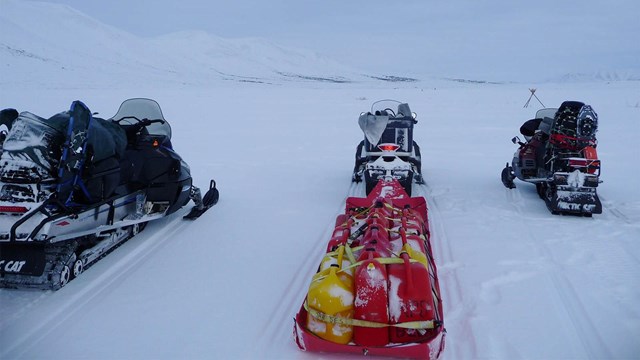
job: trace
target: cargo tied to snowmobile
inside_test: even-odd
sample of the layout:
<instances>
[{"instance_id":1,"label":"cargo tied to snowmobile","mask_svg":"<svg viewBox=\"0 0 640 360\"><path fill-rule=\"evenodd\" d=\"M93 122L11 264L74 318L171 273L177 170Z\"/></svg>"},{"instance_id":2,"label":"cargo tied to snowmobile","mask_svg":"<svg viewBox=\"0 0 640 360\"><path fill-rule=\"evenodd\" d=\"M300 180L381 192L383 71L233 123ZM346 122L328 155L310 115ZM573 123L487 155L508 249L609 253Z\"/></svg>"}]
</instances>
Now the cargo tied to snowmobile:
<instances>
[{"instance_id":1,"label":"cargo tied to snowmobile","mask_svg":"<svg viewBox=\"0 0 640 360\"><path fill-rule=\"evenodd\" d=\"M360 182L364 180L367 194L374 188L380 179L387 178L396 178L410 196L413 182L422 183L420 147L413 139L413 128L417 121L417 114L411 111L409 105L395 100L381 100L373 103L369 112L360 114L358 123L364 134L364 138L357 147L355 157L355 164L352 177L352 182Z\"/></svg>"},{"instance_id":2,"label":"cargo tied to snowmobile","mask_svg":"<svg viewBox=\"0 0 640 360\"><path fill-rule=\"evenodd\" d=\"M596 152L597 142L596 135L598 124L598 117L592 107L581 102L573 101L564 101L559 108L548 108L539 110L534 119L528 120L521 126L520 131L525 138L524 142L517 137L512 138L512 142L519 145L511 163L507 163L501 174L502 183L510 190L516 186L513 180L517 178L523 181L535 184L539 197L544 200L548 209L554 214L573 214L587 216L602 213L602 205L597 193L597 187L601 182L600 177L601 163Z\"/></svg>"},{"instance_id":3,"label":"cargo tied to snowmobile","mask_svg":"<svg viewBox=\"0 0 640 360\"><path fill-rule=\"evenodd\" d=\"M431 246L427 207L424 197L410 197L397 179L379 181L366 198L349 197L346 201L345 213L337 217L335 227L317 271L311 280L306 298L295 318L294 337L298 346L304 351L346 353L410 358L437 359L443 350L445 334L442 301L436 267Z\"/></svg>"},{"instance_id":4,"label":"cargo tied to snowmobile","mask_svg":"<svg viewBox=\"0 0 640 360\"><path fill-rule=\"evenodd\" d=\"M1 140L2 152L0 156L0 287L59 289L97 260L142 230L149 221L159 219L176 212L193 199L195 205L185 218L195 220L218 201L218 191L212 179L207 193L202 197L198 187L193 185L189 167L173 149L171 142L171 128L157 103L150 99L136 98L124 101L115 116L106 120L95 117L81 101L74 101L69 110L45 119L29 112L19 113L12 109L3 110L3 124L7 129Z\"/></svg>"}]
</instances>

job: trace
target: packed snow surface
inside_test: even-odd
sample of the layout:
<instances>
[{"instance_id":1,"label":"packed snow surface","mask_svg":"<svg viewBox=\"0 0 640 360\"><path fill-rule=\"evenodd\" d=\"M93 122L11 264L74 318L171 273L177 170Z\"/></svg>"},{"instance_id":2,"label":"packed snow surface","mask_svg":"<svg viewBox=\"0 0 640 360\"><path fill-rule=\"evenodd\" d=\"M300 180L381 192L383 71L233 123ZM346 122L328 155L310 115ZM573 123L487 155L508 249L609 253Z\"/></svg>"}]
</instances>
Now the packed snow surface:
<instances>
[{"instance_id":1,"label":"packed snow surface","mask_svg":"<svg viewBox=\"0 0 640 360\"><path fill-rule=\"evenodd\" d=\"M256 59L236 50L241 44L229 44L229 51L243 61L219 55L234 71L233 78L188 71L191 57L160 56L153 42L86 20L83 36L111 44L111 36L132 52L96 47L95 60L81 45L77 53L53 46L45 39L61 39L71 22L45 20L41 13L70 9L28 2L2 1L0 40L0 105L49 117L79 99L104 118L113 115L122 101L133 96L157 99L173 129L172 145L191 167L195 184L205 189L213 177L221 193L220 203L195 221L182 220L185 210L150 225L58 292L0 289L0 359L164 359L187 358L251 359L307 359L339 357L300 352L292 339L293 317L299 309L331 235L336 215L343 211L346 195L359 192L350 182L355 146L364 137L357 124L358 116L378 99L396 99L408 103L419 116L413 137L421 147L425 186L420 189L428 203L433 245L442 290L447 334L443 359L637 359L640 349L640 171L636 164L640 134L640 83L636 81L571 80L539 83L450 81L427 78L412 82L385 82L351 72L336 63L319 71L312 60L290 64L288 52L279 53L261 42L259 49L275 56L249 72L244 64ZM602 182L598 189L604 213L589 218L551 215L531 184L516 181L517 189L505 189L499 173L517 148L510 140L541 106L533 99L529 108L523 108L531 89L550 108L570 99L591 104L599 115L598 154L602 162ZM35 19L24 30L3 23L7 16ZM185 41L208 41L207 36L163 39L177 48ZM300 77L284 76L271 70L295 71ZM322 80L348 77L350 82ZM241 82L244 73L255 79Z\"/></svg>"}]
</instances>

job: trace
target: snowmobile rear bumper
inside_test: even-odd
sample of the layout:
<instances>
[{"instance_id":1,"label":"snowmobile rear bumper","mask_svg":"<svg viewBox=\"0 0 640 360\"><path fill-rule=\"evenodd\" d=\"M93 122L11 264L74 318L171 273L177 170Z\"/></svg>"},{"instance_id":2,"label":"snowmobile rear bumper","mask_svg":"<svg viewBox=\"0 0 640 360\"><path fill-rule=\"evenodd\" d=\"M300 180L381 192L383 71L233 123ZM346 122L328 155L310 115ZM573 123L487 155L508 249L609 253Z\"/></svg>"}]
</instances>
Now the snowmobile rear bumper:
<instances>
[{"instance_id":1,"label":"snowmobile rear bumper","mask_svg":"<svg viewBox=\"0 0 640 360\"><path fill-rule=\"evenodd\" d=\"M597 195L595 188L582 188L577 190L559 186L553 195L545 201L549 210L553 213L572 214L582 215L601 214L602 212L602 205Z\"/></svg>"}]
</instances>

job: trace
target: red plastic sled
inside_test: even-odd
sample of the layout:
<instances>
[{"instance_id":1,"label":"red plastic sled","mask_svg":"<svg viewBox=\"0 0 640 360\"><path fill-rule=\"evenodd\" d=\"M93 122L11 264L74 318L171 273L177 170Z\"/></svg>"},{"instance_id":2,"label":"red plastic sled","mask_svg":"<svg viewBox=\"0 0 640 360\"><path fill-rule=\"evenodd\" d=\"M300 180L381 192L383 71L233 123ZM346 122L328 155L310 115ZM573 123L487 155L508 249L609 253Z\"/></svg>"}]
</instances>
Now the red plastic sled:
<instances>
[{"instance_id":1,"label":"red plastic sled","mask_svg":"<svg viewBox=\"0 0 640 360\"><path fill-rule=\"evenodd\" d=\"M427 206L424 197L409 197L397 180L381 180L366 198L347 198L345 212L337 216L335 229L328 244L327 252L311 282L308 294L295 318L294 339L301 350L314 352L341 353L409 358L437 359L444 349L446 331L444 327L442 302L436 268L431 248Z\"/></svg>"}]
</instances>

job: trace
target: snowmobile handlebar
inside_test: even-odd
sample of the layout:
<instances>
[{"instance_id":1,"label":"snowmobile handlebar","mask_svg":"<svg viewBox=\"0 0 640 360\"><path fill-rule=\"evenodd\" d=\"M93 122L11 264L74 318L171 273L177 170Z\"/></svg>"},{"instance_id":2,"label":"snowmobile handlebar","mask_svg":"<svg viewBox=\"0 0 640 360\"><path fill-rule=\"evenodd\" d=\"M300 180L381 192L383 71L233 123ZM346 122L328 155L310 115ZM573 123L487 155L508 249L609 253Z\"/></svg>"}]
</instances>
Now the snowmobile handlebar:
<instances>
[{"instance_id":1,"label":"snowmobile handlebar","mask_svg":"<svg viewBox=\"0 0 640 360\"><path fill-rule=\"evenodd\" d=\"M137 123L135 124L126 124L132 126L145 127L150 125L154 123L159 123L164 124L166 120L160 119L140 119L134 116L126 116L114 121L119 124L120 124L120 122L126 119L132 119L137 121Z\"/></svg>"},{"instance_id":2,"label":"snowmobile handlebar","mask_svg":"<svg viewBox=\"0 0 640 360\"><path fill-rule=\"evenodd\" d=\"M136 133L140 132L144 128L155 123L164 124L166 121L162 119L140 119L134 116L126 116L114 121L114 122L128 129L127 132ZM132 119L137 121L137 123L131 124L121 124L121 120L122 121L127 119Z\"/></svg>"}]
</instances>

